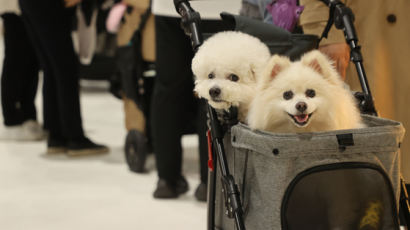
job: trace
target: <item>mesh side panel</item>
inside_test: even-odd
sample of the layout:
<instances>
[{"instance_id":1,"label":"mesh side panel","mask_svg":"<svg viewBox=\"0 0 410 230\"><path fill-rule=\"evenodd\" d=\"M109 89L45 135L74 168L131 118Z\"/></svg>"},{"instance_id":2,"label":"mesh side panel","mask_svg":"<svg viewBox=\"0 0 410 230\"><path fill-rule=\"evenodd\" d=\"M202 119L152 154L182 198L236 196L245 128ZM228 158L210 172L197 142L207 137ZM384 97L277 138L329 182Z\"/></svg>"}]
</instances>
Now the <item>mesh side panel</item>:
<instances>
[{"instance_id":1,"label":"mesh side panel","mask_svg":"<svg viewBox=\"0 0 410 230\"><path fill-rule=\"evenodd\" d=\"M283 229L291 230L296 229L304 229L327 230L331 229L344 230L358 229L365 230L379 230L398 229L397 217L393 191L389 180L382 170L379 170L375 167L369 167L365 165L352 163L353 164L338 164L322 166L317 167L313 170L308 170L298 175L290 185L285 195L282 208L282 224Z\"/></svg>"}]
</instances>

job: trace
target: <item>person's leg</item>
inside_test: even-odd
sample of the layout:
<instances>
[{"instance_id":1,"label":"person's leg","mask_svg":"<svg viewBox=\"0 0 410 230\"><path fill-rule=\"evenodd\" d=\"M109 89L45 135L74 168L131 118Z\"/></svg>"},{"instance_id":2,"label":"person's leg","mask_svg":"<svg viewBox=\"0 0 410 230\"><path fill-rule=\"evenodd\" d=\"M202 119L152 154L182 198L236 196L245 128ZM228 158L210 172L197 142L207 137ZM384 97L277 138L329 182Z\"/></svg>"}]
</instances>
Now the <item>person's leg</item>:
<instances>
[{"instance_id":1,"label":"person's leg","mask_svg":"<svg viewBox=\"0 0 410 230\"><path fill-rule=\"evenodd\" d=\"M17 140L40 140L44 138L45 134L41 126L37 121L37 115L34 101L36 95L38 80L38 64L21 17L13 13L6 13L2 15L4 28L5 52L4 62L1 83L1 94L2 108L5 126L0 133L0 139Z\"/></svg>"},{"instance_id":2,"label":"person's leg","mask_svg":"<svg viewBox=\"0 0 410 230\"><path fill-rule=\"evenodd\" d=\"M58 105L57 94L55 85L56 85L51 69L47 63L47 56L44 50L41 46L42 44L34 26L31 22L30 17L27 17L23 12L23 17L25 24L26 29L35 50L39 63L42 68L43 72L43 87L42 91L43 95L43 113L44 127L49 133L49 141L51 138L53 142L65 142L62 133L60 123L60 114L58 109Z\"/></svg>"},{"instance_id":3,"label":"person's leg","mask_svg":"<svg viewBox=\"0 0 410 230\"><path fill-rule=\"evenodd\" d=\"M68 14L61 1L47 0L33 2L29 0L21 0L20 2L23 13L28 20L37 38L37 44L43 52L44 69L48 69L49 76L54 78L57 104L57 108L60 112L60 124L63 136L69 139L79 139L83 137L82 121L80 111L78 77L78 61L73 48L70 32L71 23L71 18ZM53 127L47 127L52 129Z\"/></svg>"},{"instance_id":4,"label":"person's leg","mask_svg":"<svg viewBox=\"0 0 410 230\"><path fill-rule=\"evenodd\" d=\"M36 25L32 21L32 17L27 15L26 11L30 12L32 8L26 8L23 1L22 7L23 12L22 16L25 24L26 29L35 50L39 63L42 68L43 72L43 113L44 127L49 133L48 144L50 148L50 141L52 147L57 147L56 151L59 152L65 150L66 141L63 136L61 128L61 123L60 114L58 108L58 104L56 88L56 83L51 69L49 65L47 55L44 48L42 47L43 45L36 29Z\"/></svg>"},{"instance_id":5,"label":"person's leg","mask_svg":"<svg viewBox=\"0 0 410 230\"><path fill-rule=\"evenodd\" d=\"M35 51L31 41L30 41L27 29L24 25L22 17L19 17L21 25L24 27L24 33L23 37L24 41L23 49L25 50L24 57L22 57L22 67L25 78L22 84L22 99L21 104L22 102L23 118L25 120L37 120L37 114L35 104L35 99L37 92L39 76L39 65Z\"/></svg>"},{"instance_id":6,"label":"person's leg","mask_svg":"<svg viewBox=\"0 0 410 230\"><path fill-rule=\"evenodd\" d=\"M88 140L84 135L80 110L78 75L78 60L73 47L71 36L71 18L73 11L64 8L62 1L46 0L40 1L20 0L20 6L24 17L27 24L31 29L33 41L39 49L42 62L42 66L45 72L45 84L44 91L46 95L44 103L48 104L48 95L56 97L52 103L43 111L50 114L44 114L46 128L50 131L50 138L53 133L60 134L66 140L69 155L100 153L108 150L105 146L97 145Z\"/></svg>"},{"instance_id":7,"label":"person's leg","mask_svg":"<svg viewBox=\"0 0 410 230\"><path fill-rule=\"evenodd\" d=\"M26 46L24 38L24 27L20 20L18 15L10 13L2 14L4 29L4 40L5 52L1 83L1 95L2 109L4 120L4 124L7 126L12 126L21 125L24 121L22 106L22 99L23 89L22 85L26 76L24 76L24 71L25 67L22 62L25 58L25 51L23 47Z\"/></svg>"},{"instance_id":8,"label":"person's leg","mask_svg":"<svg viewBox=\"0 0 410 230\"><path fill-rule=\"evenodd\" d=\"M154 150L159 178L167 182L171 187L175 189L178 179L182 177L182 156L181 137L188 119L186 111L193 99L193 76L190 68L190 64L193 54L189 39L180 28L179 20L174 18L160 17L156 17L157 73L152 100L151 117L152 133ZM158 189L153 196L160 198L157 193ZM175 193L174 197L179 194Z\"/></svg>"}]
</instances>

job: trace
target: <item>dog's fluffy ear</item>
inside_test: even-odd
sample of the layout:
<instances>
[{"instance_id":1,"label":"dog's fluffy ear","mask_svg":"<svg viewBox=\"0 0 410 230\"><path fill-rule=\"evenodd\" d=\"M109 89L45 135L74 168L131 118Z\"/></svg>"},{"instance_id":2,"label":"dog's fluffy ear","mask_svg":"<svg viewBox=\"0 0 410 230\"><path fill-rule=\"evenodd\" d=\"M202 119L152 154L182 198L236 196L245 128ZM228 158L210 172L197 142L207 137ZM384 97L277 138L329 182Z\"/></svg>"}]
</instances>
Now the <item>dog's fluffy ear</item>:
<instances>
[{"instance_id":1,"label":"dog's fluffy ear","mask_svg":"<svg viewBox=\"0 0 410 230\"><path fill-rule=\"evenodd\" d=\"M264 69L261 81L263 86L267 86L277 75L288 67L290 66L291 62L288 57L283 56L275 55L270 58L270 59Z\"/></svg>"},{"instance_id":2,"label":"dog's fluffy ear","mask_svg":"<svg viewBox=\"0 0 410 230\"><path fill-rule=\"evenodd\" d=\"M314 50L304 55L301 59L301 63L311 68L322 76L331 83L335 84L339 84L341 80L341 78L337 72L334 68L330 59L319 51L318 50Z\"/></svg>"}]
</instances>

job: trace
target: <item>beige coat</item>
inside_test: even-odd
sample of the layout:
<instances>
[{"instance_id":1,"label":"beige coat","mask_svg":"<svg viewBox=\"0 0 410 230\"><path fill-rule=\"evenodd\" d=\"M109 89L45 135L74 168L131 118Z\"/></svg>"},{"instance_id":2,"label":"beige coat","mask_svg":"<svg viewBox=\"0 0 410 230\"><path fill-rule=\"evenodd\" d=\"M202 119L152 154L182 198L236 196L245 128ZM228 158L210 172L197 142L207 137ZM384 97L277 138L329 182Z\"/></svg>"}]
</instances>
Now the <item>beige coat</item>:
<instances>
[{"instance_id":1,"label":"beige coat","mask_svg":"<svg viewBox=\"0 0 410 230\"><path fill-rule=\"evenodd\" d=\"M19 10L18 0L0 0L0 14L5 13L13 13L20 14L20 8Z\"/></svg>"},{"instance_id":2,"label":"beige coat","mask_svg":"<svg viewBox=\"0 0 410 230\"><path fill-rule=\"evenodd\" d=\"M364 65L372 92L375 100L375 104L380 116L400 121L406 127L410 130L410 24L410 0L345 0L346 5L352 9L356 17L355 24L357 31L364 58ZM326 6L318 0L300 0L301 5L305 5L305 10L302 14L301 19L301 25L303 26L305 33L321 34L329 14L327 6ZM402 145L402 171L407 182L410 182L410 133L407 133ZM350 65L347 75L347 81L353 89L360 90L360 86L353 65ZM344 41L343 35L341 31L332 30L329 39L322 44L326 44Z\"/></svg>"}]
</instances>

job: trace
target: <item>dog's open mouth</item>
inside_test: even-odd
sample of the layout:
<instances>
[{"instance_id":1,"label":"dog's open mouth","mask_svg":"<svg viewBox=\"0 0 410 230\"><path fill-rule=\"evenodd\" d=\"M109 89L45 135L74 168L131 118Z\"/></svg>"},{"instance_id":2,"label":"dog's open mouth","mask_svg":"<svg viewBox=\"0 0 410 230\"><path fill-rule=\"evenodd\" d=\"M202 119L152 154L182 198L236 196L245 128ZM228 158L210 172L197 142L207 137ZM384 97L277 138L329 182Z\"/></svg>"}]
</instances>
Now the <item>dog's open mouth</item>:
<instances>
[{"instance_id":1,"label":"dog's open mouth","mask_svg":"<svg viewBox=\"0 0 410 230\"><path fill-rule=\"evenodd\" d=\"M308 125L306 124L310 121L309 120L313 113L307 114L303 114L293 115L288 113L288 114L298 126L303 126Z\"/></svg>"}]
</instances>

